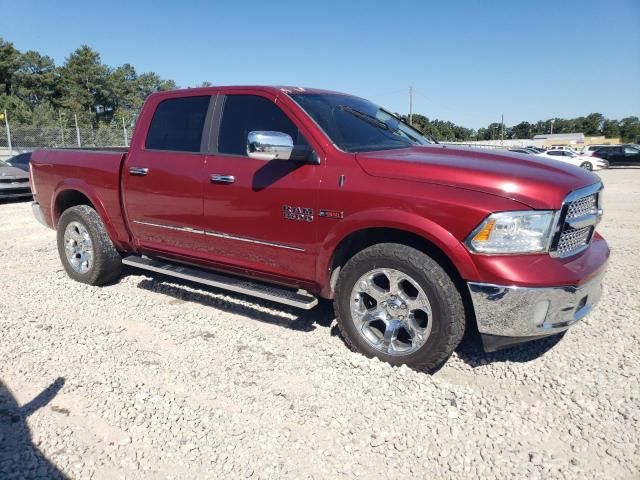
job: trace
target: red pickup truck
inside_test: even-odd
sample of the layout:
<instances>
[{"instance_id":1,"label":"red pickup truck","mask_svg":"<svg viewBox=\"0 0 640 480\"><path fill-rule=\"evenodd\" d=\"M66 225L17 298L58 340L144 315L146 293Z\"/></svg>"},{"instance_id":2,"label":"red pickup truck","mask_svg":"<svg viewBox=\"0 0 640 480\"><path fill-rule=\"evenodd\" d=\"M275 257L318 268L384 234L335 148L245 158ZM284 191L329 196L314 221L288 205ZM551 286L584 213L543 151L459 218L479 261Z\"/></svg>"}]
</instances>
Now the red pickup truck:
<instances>
[{"instance_id":1,"label":"red pickup truck","mask_svg":"<svg viewBox=\"0 0 640 480\"><path fill-rule=\"evenodd\" d=\"M130 148L115 151L37 150L30 160L34 215L44 224L57 230L59 256L70 278L96 286L115 280L124 264L303 308L313 308L320 297L334 300L337 320L346 343L354 350L389 362L424 369L436 368L451 355L467 329L477 329L488 351L563 331L585 316L599 299L609 248L595 229L602 215L602 185L597 175L563 163L512 153L461 148L434 143L392 114L367 100L346 94L312 89L268 87L212 87L157 93L149 97L140 114Z\"/></svg>"}]
</instances>

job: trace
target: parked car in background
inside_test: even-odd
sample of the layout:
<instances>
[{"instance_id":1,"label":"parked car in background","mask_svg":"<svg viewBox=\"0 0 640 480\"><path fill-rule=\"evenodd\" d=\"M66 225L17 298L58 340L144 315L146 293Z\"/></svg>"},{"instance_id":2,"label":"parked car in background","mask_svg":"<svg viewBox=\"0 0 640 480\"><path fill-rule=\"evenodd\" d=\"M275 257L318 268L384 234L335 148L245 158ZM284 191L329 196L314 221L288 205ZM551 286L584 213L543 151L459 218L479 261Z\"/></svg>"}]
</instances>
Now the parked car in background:
<instances>
[{"instance_id":1,"label":"parked car in background","mask_svg":"<svg viewBox=\"0 0 640 480\"><path fill-rule=\"evenodd\" d=\"M535 153L531 150L524 148L512 148L514 149L509 149L509 151L517 153L529 154L533 154Z\"/></svg>"},{"instance_id":2,"label":"parked car in background","mask_svg":"<svg viewBox=\"0 0 640 480\"><path fill-rule=\"evenodd\" d=\"M29 175L22 170L12 166L5 162L0 161L0 199L27 197L31 197L31 192L29 182Z\"/></svg>"},{"instance_id":3,"label":"parked car in background","mask_svg":"<svg viewBox=\"0 0 640 480\"><path fill-rule=\"evenodd\" d=\"M592 158L596 157L608 161L610 165L621 166L640 165L640 145L629 145L607 146L599 148L592 154Z\"/></svg>"},{"instance_id":4,"label":"parked car in background","mask_svg":"<svg viewBox=\"0 0 640 480\"><path fill-rule=\"evenodd\" d=\"M31 155L31 151L26 153L18 154L4 161L11 166L27 172L29 171L29 163Z\"/></svg>"},{"instance_id":5,"label":"parked car in background","mask_svg":"<svg viewBox=\"0 0 640 480\"><path fill-rule=\"evenodd\" d=\"M537 155L541 157L554 159L575 165L587 170L600 170L609 167L609 162L600 158L589 157L581 156L570 150L553 149Z\"/></svg>"},{"instance_id":6,"label":"parked car in background","mask_svg":"<svg viewBox=\"0 0 640 480\"><path fill-rule=\"evenodd\" d=\"M598 145L589 145L585 147L581 150L580 154L584 156L592 156L594 152L598 149L609 145L600 144Z\"/></svg>"},{"instance_id":7,"label":"parked car in background","mask_svg":"<svg viewBox=\"0 0 640 480\"><path fill-rule=\"evenodd\" d=\"M548 150L554 150L569 151L577 154L577 152L574 148L567 146L556 145L552 145Z\"/></svg>"}]
</instances>

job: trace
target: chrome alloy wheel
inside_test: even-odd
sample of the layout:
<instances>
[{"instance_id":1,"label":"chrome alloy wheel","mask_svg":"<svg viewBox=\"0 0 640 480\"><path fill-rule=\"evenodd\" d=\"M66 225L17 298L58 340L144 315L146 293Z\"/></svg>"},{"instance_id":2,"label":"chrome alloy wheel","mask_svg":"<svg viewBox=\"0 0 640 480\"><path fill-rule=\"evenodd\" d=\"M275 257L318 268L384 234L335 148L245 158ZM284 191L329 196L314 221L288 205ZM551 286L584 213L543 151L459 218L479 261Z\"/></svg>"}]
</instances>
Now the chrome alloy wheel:
<instances>
[{"instance_id":1,"label":"chrome alloy wheel","mask_svg":"<svg viewBox=\"0 0 640 480\"><path fill-rule=\"evenodd\" d=\"M370 345L379 351L388 355L408 355L422 347L428 338L432 327L432 310L426 294L418 282L408 275L398 270L385 268L368 271L355 284L351 293L351 315L357 330Z\"/></svg>"},{"instance_id":2,"label":"chrome alloy wheel","mask_svg":"<svg viewBox=\"0 0 640 480\"><path fill-rule=\"evenodd\" d=\"M82 223L75 221L71 221L67 226L64 233L64 247L67 258L70 265L76 273L84 274L88 272L92 265L94 256L93 249L93 245L87 228Z\"/></svg>"}]
</instances>

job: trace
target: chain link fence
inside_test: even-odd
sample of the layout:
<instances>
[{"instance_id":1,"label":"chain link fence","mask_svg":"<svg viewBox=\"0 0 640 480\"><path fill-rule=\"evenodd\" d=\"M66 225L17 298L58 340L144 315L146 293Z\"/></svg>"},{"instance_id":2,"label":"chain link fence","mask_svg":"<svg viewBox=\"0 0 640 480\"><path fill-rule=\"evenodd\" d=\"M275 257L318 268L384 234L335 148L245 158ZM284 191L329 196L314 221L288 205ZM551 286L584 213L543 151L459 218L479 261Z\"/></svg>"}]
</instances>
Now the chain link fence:
<instances>
[{"instance_id":1,"label":"chain link fence","mask_svg":"<svg viewBox=\"0 0 640 480\"><path fill-rule=\"evenodd\" d=\"M0 148L5 148L19 150L31 150L44 147L51 148L114 147L129 146L132 133L132 128L112 126L100 126L96 128L88 127L70 128L58 126L17 126L11 125L10 128L4 128L0 132Z\"/></svg>"}]
</instances>

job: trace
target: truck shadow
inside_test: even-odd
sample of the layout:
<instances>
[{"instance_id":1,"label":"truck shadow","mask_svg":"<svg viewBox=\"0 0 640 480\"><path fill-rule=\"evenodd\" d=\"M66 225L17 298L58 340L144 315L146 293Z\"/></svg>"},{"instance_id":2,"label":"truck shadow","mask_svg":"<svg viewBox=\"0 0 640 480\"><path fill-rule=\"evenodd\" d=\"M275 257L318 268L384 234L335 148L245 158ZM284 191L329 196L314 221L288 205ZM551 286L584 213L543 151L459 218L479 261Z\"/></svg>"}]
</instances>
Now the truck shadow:
<instances>
[{"instance_id":1,"label":"truck shadow","mask_svg":"<svg viewBox=\"0 0 640 480\"><path fill-rule=\"evenodd\" d=\"M318 306L307 311L233 292L215 289L203 290L202 285L182 280L177 281L174 277L155 274L153 278L141 280L137 285L138 288L172 297L170 304L193 302L207 307L211 307L229 314L239 315L262 322L298 331L307 332L315 330L316 326L329 328L331 336L340 336L339 328L334 323L335 316L332 302L320 298ZM528 362L540 357L556 345L562 336L553 336L495 352L484 352L477 330L471 329L456 350L457 357L474 368L497 362ZM138 270L132 270L130 274L140 274Z\"/></svg>"},{"instance_id":2,"label":"truck shadow","mask_svg":"<svg viewBox=\"0 0 640 480\"><path fill-rule=\"evenodd\" d=\"M175 305L184 302L193 302L204 306L211 307L229 314L239 315L262 322L271 324L298 331L309 332L315 330L316 325L329 328L334 317L331 302L320 300L318 306L307 311L233 292L221 290L203 290L201 285L183 280L177 285L175 278L155 274L154 278L141 280L137 285L138 288L169 296L174 299L170 302Z\"/></svg>"},{"instance_id":3,"label":"truck shadow","mask_svg":"<svg viewBox=\"0 0 640 480\"><path fill-rule=\"evenodd\" d=\"M29 402L20 407L8 386L0 378L0 478L34 478L63 479L68 478L60 471L46 458L32 442L31 435L26 419L37 410L45 406L54 398L65 383L64 378L59 378Z\"/></svg>"},{"instance_id":4,"label":"truck shadow","mask_svg":"<svg viewBox=\"0 0 640 480\"><path fill-rule=\"evenodd\" d=\"M456 351L457 356L464 362L474 368L494 363L508 362L525 363L539 358L555 346L562 338L564 334L559 334L525 343L520 345L493 352L484 352L480 338L478 333L473 331L470 335L466 335Z\"/></svg>"}]
</instances>

